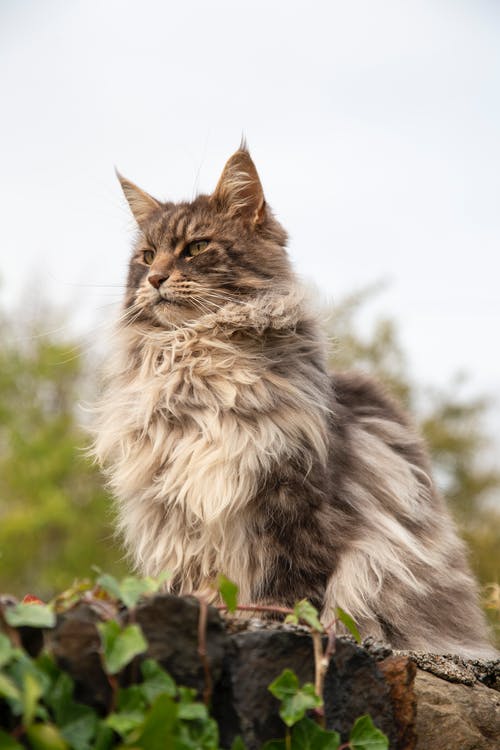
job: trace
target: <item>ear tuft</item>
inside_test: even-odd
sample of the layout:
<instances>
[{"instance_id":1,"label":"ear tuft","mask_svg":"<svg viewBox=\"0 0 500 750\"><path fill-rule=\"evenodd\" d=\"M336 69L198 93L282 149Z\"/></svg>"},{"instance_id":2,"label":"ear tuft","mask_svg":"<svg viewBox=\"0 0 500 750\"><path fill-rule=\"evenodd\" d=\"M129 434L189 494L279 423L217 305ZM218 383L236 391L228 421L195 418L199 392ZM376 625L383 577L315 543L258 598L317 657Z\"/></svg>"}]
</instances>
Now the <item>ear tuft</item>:
<instances>
[{"instance_id":1,"label":"ear tuft","mask_svg":"<svg viewBox=\"0 0 500 750\"><path fill-rule=\"evenodd\" d=\"M115 170L125 196L127 200L133 215L139 225L144 223L156 209L160 208L161 204L157 200L130 181L125 178L116 170Z\"/></svg>"},{"instance_id":2,"label":"ear tuft","mask_svg":"<svg viewBox=\"0 0 500 750\"><path fill-rule=\"evenodd\" d=\"M244 139L239 150L227 161L212 198L233 216L240 216L249 220L255 224L262 223L265 213L265 201L262 186L257 171L248 151Z\"/></svg>"}]
</instances>

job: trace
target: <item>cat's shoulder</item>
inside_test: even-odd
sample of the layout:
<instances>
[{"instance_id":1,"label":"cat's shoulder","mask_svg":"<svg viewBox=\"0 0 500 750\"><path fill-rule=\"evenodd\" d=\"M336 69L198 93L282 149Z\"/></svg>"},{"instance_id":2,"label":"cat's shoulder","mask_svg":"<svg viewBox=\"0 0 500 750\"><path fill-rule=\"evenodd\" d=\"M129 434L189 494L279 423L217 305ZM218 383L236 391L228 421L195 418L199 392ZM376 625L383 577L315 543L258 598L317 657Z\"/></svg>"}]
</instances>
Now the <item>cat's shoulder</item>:
<instances>
[{"instance_id":1,"label":"cat's shoulder","mask_svg":"<svg viewBox=\"0 0 500 750\"><path fill-rule=\"evenodd\" d=\"M342 371L332 373L331 377L335 400L340 405L344 407L347 411L366 416L371 415L394 421L406 427L412 427L411 420L403 407L389 391L387 387L370 375L359 371Z\"/></svg>"}]
</instances>

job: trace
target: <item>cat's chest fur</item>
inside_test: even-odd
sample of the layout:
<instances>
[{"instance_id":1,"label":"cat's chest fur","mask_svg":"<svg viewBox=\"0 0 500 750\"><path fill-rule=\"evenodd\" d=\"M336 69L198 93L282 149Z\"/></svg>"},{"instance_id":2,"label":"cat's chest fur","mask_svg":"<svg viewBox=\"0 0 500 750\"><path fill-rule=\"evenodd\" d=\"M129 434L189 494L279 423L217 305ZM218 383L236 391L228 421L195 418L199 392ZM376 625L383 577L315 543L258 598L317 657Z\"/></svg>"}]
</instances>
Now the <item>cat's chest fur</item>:
<instances>
[{"instance_id":1,"label":"cat's chest fur","mask_svg":"<svg viewBox=\"0 0 500 750\"><path fill-rule=\"evenodd\" d=\"M302 371L284 373L282 359L280 372L260 341L228 332L193 328L162 335L141 338L136 331L122 331L116 343L117 355L111 363L107 379L114 384L101 403L97 452L111 461L110 483L118 499L119 525L134 554L136 565L150 575L168 568L184 592L198 588L222 570L246 588L252 581L251 523L252 501L267 476L308 446L321 461L326 461L325 407L320 403L322 396L314 393L314 377L305 388Z\"/></svg>"}]
</instances>

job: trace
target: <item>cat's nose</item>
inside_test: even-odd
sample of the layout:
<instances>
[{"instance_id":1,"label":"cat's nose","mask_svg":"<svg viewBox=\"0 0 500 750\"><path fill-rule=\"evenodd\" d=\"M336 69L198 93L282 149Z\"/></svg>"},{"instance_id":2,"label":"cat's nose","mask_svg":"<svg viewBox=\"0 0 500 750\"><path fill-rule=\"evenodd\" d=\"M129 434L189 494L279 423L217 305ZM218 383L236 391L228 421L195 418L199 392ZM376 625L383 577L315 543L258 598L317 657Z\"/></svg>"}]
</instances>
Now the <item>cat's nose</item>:
<instances>
[{"instance_id":1,"label":"cat's nose","mask_svg":"<svg viewBox=\"0 0 500 750\"><path fill-rule=\"evenodd\" d=\"M164 273L153 273L148 276L148 281L154 288L159 289L163 282L167 280L170 277Z\"/></svg>"}]
</instances>

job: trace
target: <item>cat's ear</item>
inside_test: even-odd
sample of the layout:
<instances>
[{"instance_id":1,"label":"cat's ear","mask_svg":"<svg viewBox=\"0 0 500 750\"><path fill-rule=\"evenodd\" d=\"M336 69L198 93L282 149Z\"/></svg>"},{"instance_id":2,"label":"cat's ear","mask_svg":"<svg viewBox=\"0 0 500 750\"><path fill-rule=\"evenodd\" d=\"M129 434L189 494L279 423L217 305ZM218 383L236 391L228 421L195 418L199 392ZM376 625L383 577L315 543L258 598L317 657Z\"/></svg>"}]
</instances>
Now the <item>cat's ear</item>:
<instances>
[{"instance_id":1,"label":"cat's ear","mask_svg":"<svg viewBox=\"0 0 500 750\"><path fill-rule=\"evenodd\" d=\"M233 154L227 162L212 197L215 202L220 205L231 215L244 217L254 224L258 224L262 222L265 216L265 201L262 186L255 166L244 143L238 151Z\"/></svg>"},{"instance_id":2,"label":"cat's ear","mask_svg":"<svg viewBox=\"0 0 500 750\"><path fill-rule=\"evenodd\" d=\"M116 170L116 174L120 183L133 215L139 225L143 224L150 216L152 212L160 208L161 204L154 198L130 181L125 178Z\"/></svg>"}]
</instances>

